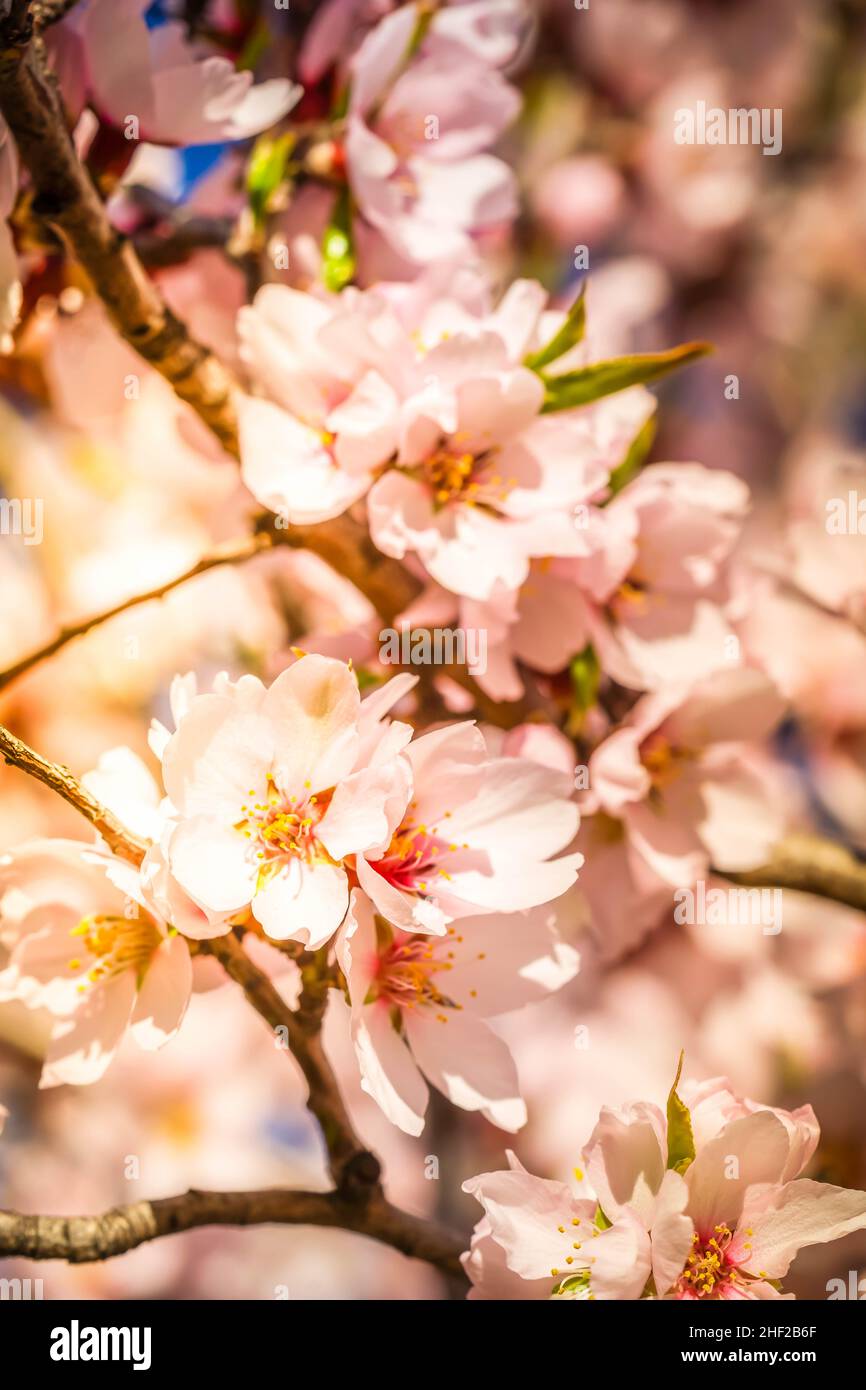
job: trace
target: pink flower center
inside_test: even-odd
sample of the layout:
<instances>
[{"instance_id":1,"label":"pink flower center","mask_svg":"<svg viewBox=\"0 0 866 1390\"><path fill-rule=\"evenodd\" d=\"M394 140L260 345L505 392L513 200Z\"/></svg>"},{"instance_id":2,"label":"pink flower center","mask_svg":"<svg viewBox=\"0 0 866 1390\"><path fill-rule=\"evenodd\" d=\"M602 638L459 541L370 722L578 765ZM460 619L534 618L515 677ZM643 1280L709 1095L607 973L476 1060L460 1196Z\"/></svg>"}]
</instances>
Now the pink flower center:
<instances>
[{"instance_id":1,"label":"pink flower center","mask_svg":"<svg viewBox=\"0 0 866 1390\"><path fill-rule=\"evenodd\" d=\"M693 758L694 754L688 749L674 746L663 734L657 732L650 735L641 745L640 756L641 762L649 774L653 790L662 790L677 778L683 770L683 765Z\"/></svg>"},{"instance_id":2,"label":"pink flower center","mask_svg":"<svg viewBox=\"0 0 866 1390\"><path fill-rule=\"evenodd\" d=\"M717 1225L711 1237L703 1240L696 1231L692 1237L694 1247L686 1262L686 1266L675 1288L677 1298L723 1298L734 1282L740 1277L729 1250L733 1234L727 1225Z\"/></svg>"},{"instance_id":3,"label":"pink flower center","mask_svg":"<svg viewBox=\"0 0 866 1390\"><path fill-rule=\"evenodd\" d=\"M444 443L424 463L424 475L432 490L435 502L440 505L457 501L470 506L506 501L509 492L517 483L516 479L506 480L492 469L495 451L489 450L481 454L459 449L456 438L449 443Z\"/></svg>"},{"instance_id":4,"label":"pink flower center","mask_svg":"<svg viewBox=\"0 0 866 1390\"><path fill-rule=\"evenodd\" d=\"M438 957L435 942L427 936L412 936L395 941L380 955L376 980L377 995L400 1009L413 1009L419 1007L434 1007L438 1009L460 1009L460 1005L449 999L434 982L433 976L451 970L451 962Z\"/></svg>"},{"instance_id":5,"label":"pink flower center","mask_svg":"<svg viewBox=\"0 0 866 1390\"><path fill-rule=\"evenodd\" d=\"M448 880L449 874L437 864L438 857L444 853L457 851L458 845L448 843L438 835L436 828L431 831L424 825L415 826L410 822L402 825L395 834L385 855L372 866L390 883L403 891L425 895L432 889L434 879L441 878Z\"/></svg>"}]
</instances>

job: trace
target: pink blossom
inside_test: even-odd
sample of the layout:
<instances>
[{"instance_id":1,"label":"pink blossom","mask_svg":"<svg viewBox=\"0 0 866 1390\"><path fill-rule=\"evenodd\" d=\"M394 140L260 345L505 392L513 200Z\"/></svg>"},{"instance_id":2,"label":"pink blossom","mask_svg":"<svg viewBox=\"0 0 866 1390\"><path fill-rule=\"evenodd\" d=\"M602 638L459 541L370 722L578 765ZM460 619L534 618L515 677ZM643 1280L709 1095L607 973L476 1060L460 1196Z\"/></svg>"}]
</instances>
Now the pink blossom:
<instances>
[{"instance_id":1,"label":"pink blossom","mask_svg":"<svg viewBox=\"0 0 866 1390\"><path fill-rule=\"evenodd\" d=\"M631 688L653 688L717 669L737 659L737 643L723 609L727 599L726 564L737 539L749 496L747 486L731 474L686 464L656 464L644 469L606 508L606 521L621 535L632 529L633 545L627 569L613 590L604 596L604 611L592 624L594 643L603 669Z\"/></svg>"},{"instance_id":2,"label":"pink blossom","mask_svg":"<svg viewBox=\"0 0 866 1390\"><path fill-rule=\"evenodd\" d=\"M203 144L248 138L281 120L299 99L301 88L282 78L255 84L251 71L236 71L233 63L188 42L184 24L173 20L149 30L143 17L150 0L83 0L50 36L67 104L76 112L89 102L101 117L122 129L131 116L139 121L137 138L160 145Z\"/></svg>"},{"instance_id":3,"label":"pink blossom","mask_svg":"<svg viewBox=\"0 0 866 1390\"><path fill-rule=\"evenodd\" d=\"M385 919L404 930L442 933L451 921L481 913L498 913L532 908L562 895L574 882L582 856L573 854L551 859L574 839L579 819L576 805L570 800L571 782L566 776L527 758L489 758L483 734L470 723L450 724L414 740L402 753L411 773L412 796L388 843L355 856L355 869L359 884Z\"/></svg>"},{"instance_id":4,"label":"pink blossom","mask_svg":"<svg viewBox=\"0 0 866 1390\"><path fill-rule=\"evenodd\" d=\"M566 1184L534 1177L508 1152L510 1171L485 1173L462 1184L484 1207L485 1217L476 1228L470 1251L463 1255L463 1265L474 1285L470 1298L546 1299L561 1290L561 1296L580 1299L639 1300L651 1272L650 1238L636 1214L625 1209L606 1230L596 1223L597 1205L593 1195L581 1178L576 1192Z\"/></svg>"},{"instance_id":5,"label":"pink blossom","mask_svg":"<svg viewBox=\"0 0 866 1390\"><path fill-rule=\"evenodd\" d=\"M198 940L222 934L229 928L229 915L207 910L195 903L183 890L171 872L168 861L168 848L175 825L174 809L166 798L161 799L157 785L144 763L129 748L119 747L102 754L96 768L82 778L84 785L130 829L150 843L140 869L142 887L150 902L162 918L187 937ZM173 704L176 711L180 708L182 681L173 684ZM154 748L163 746L159 738L152 730L151 743ZM184 689L190 690L189 681Z\"/></svg>"},{"instance_id":6,"label":"pink blossom","mask_svg":"<svg viewBox=\"0 0 866 1390\"><path fill-rule=\"evenodd\" d=\"M599 495L654 405L650 394L639 389L580 410L541 415L545 388L522 360L560 324L563 316L544 314L545 292L531 281L518 281L495 309L464 297L431 297L423 285L407 293L395 285L325 300L282 287L266 286L239 320L246 361L267 398L247 396L239 402L243 478L258 500L295 522L321 521L336 515L367 493L370 534L381 551L400 559L414 552L434 580L453 592L484 601L498 588L513 590L527 578L532 555L589 555L590 543L573 521L574 510Z\"/></svg>"},{"instance_id":7,"label":"pink blossom","mask_svg":"<svg viewBox=\"0 0 866 1390\"><path fill-rule=\"evenodd\" d=\"M445 0L435 17L436 34L455 39L489 64L500 67L512 60L529 20L526 0L450 0ZM368 30L396 8L399 0L323 0L305 35L300 58L300 72L304 83L316 82L347 53L351 53Z\"/></svg>"},{"instance_id":8,"label":"pink blossom","mask_svg":"<svg viewBox=\"0 0 866 1390\"><path fill-rule=\"evenodd\" d=\"M348 905L347 857L388 842L409 800L408 766L395 756L412 732L402 723L380 730L378 717L406 691L407 678L398 678L362 704L355 675L340 661L308 655L290 667L268 688L249 675L234 685L225 682L212 694L193 695L163 753L163 777L177 819L167 848L170 871L182 888L205 912L232 915L248 908L273 939L299 939L314 949L329 939L342 921Z\"/></svg>"},{"instance_id":9,"label":"pink blossom","mask_svg":"<svg viewBox=\"0 0 866 1390\"><path fill-rule=\"evenodd\" d=\"M576 951L558 939L549 910L491 918L466 918L439 937L395 930L375 914L372 903L354 891L346 922L337 940L337 957L347 983L352 1013L352 1034L364 1087L392 1122L412 1135L422 1132L428 1097L424 1076L461 1109L482 1111L491 1122L513 1132L525 1123L526 1111L520 1096L516 1069L507 1047L485 1020L547 996L573 978L580 964Z\"/></svg>"},{"instance_id":10,"label":"pink blossom","mask_svg":"<svg viewBox=\"0 0 866 1390\"><path fill-rule=\"evenodd\" d=\"M739 531L739 518L749 494L737 478L695 465L652 464L605 506L577 504L569 558L555 526L548 527L548 555L532 561L527 577L519 589L499 583L482 603L464 600L460 610L461 625L487 629L491 649L486 672L479 677L482 687L495 699L514 700L524 692L518 662L546 675L565 670L571 658L591 643L604 673L632 689L655 689L720 668L738 660L738 641L726 609L729 600L726 563ZM607 438L610 456L623 455L653 408L649 393L638 388L598 403L594 425Z\"/></svg>"},{"instance_id":11,"label":"pink blossom","mask_svg":"<svg viewBox=\"0 0 866 1390\"><path fill-rule=\"evenodd\" d=\"M767 737L782 716L784 704L773 686L760 671L735 667L687 688L677 687L641 698L620 727L595 750L589 762L590 804L603 815L621 823L632 853L640 857L654 874L675 886L688 886L708 870L710 861L720 870L743 870L761 865L785 826L780 808L773 806L762 779L748 759L748 743Z\"/></svg>"},{"instance_id":12,"label":"pink blossom","mask_svg":"<svg viewBox=\"0 0 866 1390\"><path fill-rule=\"evenodd\" d=\"M681 1102L673 1091L667 1115L653 1103L635 1102L617 1110L604 1108L583 1154L580 1197L564 1185L533 1177L513 1162L511 1173L489 1173L464 1184L483 1204L486 1215L463 1262L481 1297L501 1296L507 1273L526 1283L525 1297L565 1296L578 1298L771 1299L788 1296L776 1288L801 1248L838 1239L866 1226L866 1193L799 1178L817 1146L819 1129L810 1106L789 1113L735 1097L724 1078L684 1087ZM511 1278L508 1297L521 1297L520 1286ZM677 1114L677 1129L670 1128L670 1114ZM491 1242L501 1247L494 1258Z\"/></svg>"},{"instance_id":13,"label":"pink blossom","mask_svg":"<svg viewBox=\"0 0 866 1390\"><path fill-rule=\"evenodd\" d=\"M345 915L350 884L359 884L385 918L408 931L442 933L455 917L529 908L557 897L574 882L580 855L552 859L574 836L579 818L565 777L526 759L489 758L482 734L471 724L452 724L412 741L412 727L384 716L415 682L413 676L400 675L361 701L355 676L337 659L309 655L285 671L268 689L249 675L235 685L220 677L212 694L198 695L193 682L175 683L171 696L178 732L154 731L169 799L167 830L151 859L151 882L162 884L162 900L172 903L171 882L205 914L199 925L184 918L182 929L198 937L225 931L232 916L248 907L270 937L305 940L313 948L329 940Z\"/></svg>"},{"instance_id":14,"label":"pink blossom","mask_svg":"<svg viewBox=\"0 0 866 1390\"><path fill-rule=\"evenodd\" d=\"M345 153L349 181L360 212L407 261L423 263L469 249L471 233L513 217L517 209L513 174L505 164L485 152L517 115L521 99L489 61L507 51L483 41L492 20L496 36L503 24L515 34L521 22L520 6L508 5L507 12L486 0L436 14L415 55L408 59L420 17L415 5L405 5L381 21L366 38L351 63L351 84Z\"/></svg>"},{"instance_id":15,"label":"pink blossom","mask_svg":"<svg viewBox=\"0 0 866 1390\"><path fill-rule=\"evenodd\" d=\"M0 899L4 942L10 950L8 967L0 973L0 1001L20 1000L31 1008L45 1008L55 1019L40 1083L43 1087L94 1082L104 1074L127 1028L146 1051L162 1047L180 1027L192 989L192 965L186 941L160 916L134 868L103 850L70 840L33 841L0 859Z\"/></svg>"}]
</instances>

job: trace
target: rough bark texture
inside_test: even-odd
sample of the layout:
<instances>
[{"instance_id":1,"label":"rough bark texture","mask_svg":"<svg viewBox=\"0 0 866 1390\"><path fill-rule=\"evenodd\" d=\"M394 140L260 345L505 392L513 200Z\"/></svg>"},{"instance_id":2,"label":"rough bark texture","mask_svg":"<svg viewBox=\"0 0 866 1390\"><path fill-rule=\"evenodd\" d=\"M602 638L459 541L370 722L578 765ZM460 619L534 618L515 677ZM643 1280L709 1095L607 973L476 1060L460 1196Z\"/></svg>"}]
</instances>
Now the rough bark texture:
<instances>
[{"instance_id":1,"label":"rough bark texture","mask_svg":"<svg viewBox=\"0 0 866 1390\"><path fill-rule=\"evenodd\" d=\"M216 1192L193 1190L173 1197L133 1203L95 1216L64 1217L31 1215L0 1211L0 1257L16 1256L34 1260L63 1259L74 1264L110 1259L153 1239L209 1225L247 1226L269 1224L337 1227L370 1237L431 1264L452 1277L464 1278L459 1256L466 1243L448 1230L395 1209L381 1196L362 1207L335 1194L269 1189L247 1192Z\"/></svg>"},{"instance_id":2,"label":"rough bark texture","mask_svg":"<svg viewBox=\"0 0 866 1390\"><path fill-rule=\"evenodd\" d=\"M814 835L798 834L787 838L777 846L767 864L758 869L740 873L727 873L723 876L745 886L789 888L830 899L866 912L866 865L842 846Z\"/></svg>"},{"instance_id":3,"label":"rough bark texture","mask_svg":"<svg viewBox=\"0 0 866 1390\"><path fill-rule=\"evenodd\" d=\"M28 4L14 3L8 17L0 23L0 109L8 124L35 191L33 211L65 240L89 277L121 334L142 357L166 378L180 398L192 406L230 452L237 452L237 432L232 397L239 383L211 351L194 340L165 303L159 291L147 275L131 243L113 227L97 191L76 154L53 81L45 71L33 38L33 17Z\"/></svg>"}]
</instances>

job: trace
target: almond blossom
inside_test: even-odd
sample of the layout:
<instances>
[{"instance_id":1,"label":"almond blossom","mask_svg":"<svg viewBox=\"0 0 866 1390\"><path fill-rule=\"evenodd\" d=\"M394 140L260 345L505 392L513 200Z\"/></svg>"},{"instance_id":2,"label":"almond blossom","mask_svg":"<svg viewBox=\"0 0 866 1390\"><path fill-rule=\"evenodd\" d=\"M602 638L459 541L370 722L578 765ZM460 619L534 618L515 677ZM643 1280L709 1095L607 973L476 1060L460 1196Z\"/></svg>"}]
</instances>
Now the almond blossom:
<instances>
[{"instance_id":1,"label":"almond blossom","mask_svg":"<svg viewBox=\"0 0 866 1390\"><path fill-rule=\"evenodd\" d=\"M529 17L525 0L446 0L436 15L436 33L457 39L486 61L501 67L512 59ZM323 0L304 36L299 63L300 72L304 83L318 82L327 70L351 54L369 29L397 7L397 0Z\"/></svg>"},{"instance_id":2,"label":"almond blossom","mask_svg":"<svg viewBox=\"0 0 866 1390\"><path fill-rule=\"evenodd\" d=\"M736 667L685 688L675 686L641 698L620 726L601 743L590 758L587 805L612 823L609 839L617 841L624 837L630 859L642 861L652 874L675 886L689 886L713 864L720 870L744 870L762 865L785 827L782 811L773 802L749 745L769 736L781 718L785 705L772 683L758 670ZM635 864L633 871L644 878L646 869Z\"/></svg>"},{"instance_id":3,"label":"almond blossom","mask_svg":"<svg viewBox=\"0 0 866 1390\"><path fill-rule=\"evenodd\" d=\"M727 611L731 604L728 564L748 502L748 488L734 475L692 464L650 464L605 506L578 506L575 521L584 548L574 547L570 558L557 558L555 549L546 558L534 560L524 584L515 591L498 585L483 605L464 600L459 614L462 625L487 627L494 635L494 656L480 682L495 699L518 699L524 689L517 663L548 675L564 669L573 657L591 643L603 673L633 690L657 689L732 665L739 649L733 622ZM628 428L640 429L641 390L614 397L623 416L622 440Z\"/></svg>"},{"instance_id":4,"label":"almond blossom","mask_svg":"<svg viewBox=\"0 0 866 1390\"><path fill-rule=\"evenodd\" d=\"M493 49L479 42L485 20L501 28L503 20L514 29L513 49L521 22L521 11L484 0L424 19L419 5L407 4L382 20L363 42L350 64L350 89L345 154L347 177L360 212L407 261L420 264L469 250L471 233L513 218L516 212L515 178L507 165L485 152L517 116L521 98L486 59Z\"/></svg>"},{"instance_id":5,"label":"almond blossom","mask_svg":"<svg viewBox=\"0 0 866 1390\"><path fill-rule=\"evenodd\" d=\"M324 298L267 285L238 321L245 358L263 395L243 397L239 403L243 479L258 500L292 523L319 522L337 515L366 494L371 537L382 552L399 559L415 554L431 577L449 591L484 601L498 586L511 591L527 580L532 555L589 556L590 544L573 521L574 511L603 496L611 473L654 408L653 398L640 387L580 409L544 414L545 384L523 361L565 318L545 311L545 291L532 281L517 281L495 308L458 280L454 292L432 296L422 287L408 294L396 285Z\"/></svg>"},{"instance_id":6,"label":"almond blossom","mask_svg":"<svg viewBox=\"0 0 866 1390\"><path fill-rule=\"evenodd\" d=\"M573 979L580 963L576 950L558 938L550 909L485 918L466 918L439 937L396 930L374 912L371 902L356 890L335 950L345 979L352 1017L352 1034L364 1089L374 1098L391 1121L409 1134L421 1134L429 1096L425 1077L454 1104L469 1111L479 1110L493 1123L512 1132L527 1120L515 1066L507 1047L485 1020L540 999Z\"/></svg>"},{"instance_id":7,"label":"almond blossom","mask_svg":"<svg viewBox=\"0 0 866 1390\"><path fill-rule=\"evenodd\" d=\"M201 144L244 139L270 127L285 116L300 98L301 88L285 79L273 79L256 84L250 71L236 71L232 62L187 41L185 25L173 19L150 29L144 19L150 0L82 0L49 36L68 107L77 115L87 103L104 119L122 129L132 116L138 120L137 138L151 143L172 145Z\"/></svg>"},{"instance_id":8,"label":"almond blossom","mask_svg":"<svg viewBox=\"0 0 866 1390\"><path fill-rule=\"evenodd\" d=\"M209 694L194 695L163 752L163 777L176 821L168 846L169 870L186 893L208 913L235 914L248 908L267 934L278 940L298 939L314 949L332 937L347 911L349 888L347 858L389 841L407 804L410 784L407 764L377 747L379 715L406 692L406 680L392 681L388 695L376 691L363 710L356 677L342 662L313 655L298 660L267 689L252 675ZM412 735L409 726L397 724L388 732L395 753Z\"/></svg>"},{"instance_id":9,"label":"almond blossom","mask_svg":"<svg viewBox=\"0 0 866 1390\"><path fill-rule=\"evenodd\" d=\"M168 848L176 822L172 805L167 798L161 797L157 783L141 759L127 747L117 747L102 754L96 768L82 778L83 784L130 829L149 843L140 870L142 888L158 914L186 937L199 940L222 934L230 928L231 914L209 911L195 903L183 890L171 872L168 860ZM179 701L182 682L174 687L175 698ZM158 735L152 733L151 742L158 744Z\"/></svg>"},{"instance_id":10,"label":"almond blossom","mask_svg":"<svg viewBox=\"0 0 866 1390\"><path fill-rule=\"evenodd\" d=\"M217 682L213 693L198 695L188 686L175 686L176 731L161 746L170 830L164 840L165 866L178 886L204 913L209 924L194 935L225 931L230 917L248 909L271 938L302 940L313 950L327 942L345 917L351 885L359 884L389 921L414 931L441 933L456 916L529 907L556 897L574 882L580 856L552 859L575 835L579 813L567 798L565 779L528 761L489 758L482 735L470 724L451 725L413 741L411 725L385 718L416 681L400 675L361 701L356 675L335 658L303 656L266 689L255 677Z\"/></svg>"},{"instance_id":11,"label":"almond blossom","mask_svg":"<svg viewBox=\"0 0 866 1390\"><path fill-rule=\"evenodd\" d=\"M30 1008L45 1009L53 1018L51 1040L46 1052L40 1085L89 1084L102 1077L127 1029L145 1051L161 1047L177 1032L185 1013L194 979L187 940L165 921L144 889L138 871L106 850L70 840L32 841L0 858L0 938L9 951L8 965L0 974L0 1003L18 999Z\"/></svg>"},{"instance_id":12,"label":"almond blossom","mask_svg":"<svg viewBox=\"0 0 866 1390\"><path fill-rule=\"evenodd\" d=\"M599 1223L597 1202L581 1174L574 1189L567 1184L535 1177L522 1166L514 1153L508 1150L509 1171L486 1173L465 1182L462 1187L482 1204L486 1216L477 1224L470 1248L461 1258L473 1286L469 1299L534 1300L557 1296L580 1299L633 1300L641 1297L651 1270L650 1238L639 1218L627 1210L609 1225Z\"/></svg>"},{"instance_id":13,"label":"almond blossom","mask_svg":"<svg viewBox=\"0 0 866 1390\"><path fill-rule=\"evenodd\" d=\"M735 1096L725 1078L684 1086L681 1100L674 1086L665 1112L652 1103L635 1102L618 1110L604 1109L585 1149L577 1190L530 1175L511 1156L512 1171L485 1174L463 1185L484 1205L485 1216L463 1261L477 1297L718 1300L791 1298L778 1287L800 1249L866 1228L866 1193L799 1177L814 1153L820 1132L811 1106L788 1112Z\"/></svg>"},{"instance_id":14,"label":"almond blossom","mask_svg":"<svg viewBox=\"0 0 866 1390\"><path fill-rule=\"evenodd\" d=\"M483 734L471 723L448 725L415 739L402 753L411 771L412 797L388 844L355 856L355 871L359 884L388 922L404 930L442 933L448 922L481 913L518 911L551 901L571 887L583 858L578 854L550 858L571 844L580 821L569 778L525 757L490 757Z\"/></svg>"},{"instance_id":15,"label":"almond blossom","mask_svg":"<svg viewBox=\"0 0 866 1390\"><path fill-rule=\"evenodd\" d=\"M620 682L636 689L654 688L716 670L736 659L737 643L724 607L730 598L726 568L750 500L747 486L732 474L691 464L657 464L648 466L614 498L606 512L607 522L632 537L625 572L615 576L615 588L599 594L605 610L591 625L594 643L604 669Z\"/></svg>"}]
</instances>

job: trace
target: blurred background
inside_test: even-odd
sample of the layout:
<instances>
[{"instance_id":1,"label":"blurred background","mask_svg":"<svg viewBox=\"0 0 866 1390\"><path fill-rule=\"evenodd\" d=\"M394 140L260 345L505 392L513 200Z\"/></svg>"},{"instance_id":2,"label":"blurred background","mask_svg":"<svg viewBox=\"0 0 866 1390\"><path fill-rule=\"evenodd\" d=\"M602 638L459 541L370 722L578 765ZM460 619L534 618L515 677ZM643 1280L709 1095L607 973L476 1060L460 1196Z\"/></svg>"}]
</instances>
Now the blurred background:
<instances>
[{"instance_id":1,"label":"blurred background","mask_svg":"<svg viewBox=\"0 0 866 1390\"><path fill-rule=\"evenodd\" d=\"M603 353L703 338L715 342L715 355L660 387L660 425L651 460L698 461L742 475L756 496L743 547L741 639L780 684L792 707L777 749L779 785L793 825L810 825L866 853L866 535L827 541L826 501L866 487L866 5L859 0L622 0L535 0L535 30L510 75L525 94L524 114L501 148L519 175L524 208L516 226L490 235L482 249L501 277L536 276L565 304L575 296L588 249L590 337ZM625 959L608 960L575 902L573 929L585 960L578 980L548 1003L501 1021L517 1059L531 1120L512 1147L534 1173L567 1178L602 1106L642 1097L663 1103L683 1047L688 1077L728 1075L738 1090L774 1105L814 1104L823 1129L815 1176L866 1189L866 916L788 892L782 934L680 927L661 919ZM241 534L253 507L233 467L171 394L121 343L73 270L45 247L25 242L25 312L14 355L0 359L0 492L44 500L42 544L0 535L0 667L50 638L59 622L81 617L173 577L219 541ZM128 1045L98 1087L37 1091L46 1020L17 1006L0 1007L0 1098L11 1114L0 1144L0 1206L74 1214L196 1186L327 1185L321 1150L304 1108L302 1082L230 986L197 996L179 1038L154 1057ZM372 620L366 601L313 556L283 552L208 574L90 634L0 694L0 719L45 754L84 772L108 749L126 743L154 766L144 738L151 716L168 720L167 686L177 671L277 674L293 642L315 633L323 651ZM448 1296L435 1273L345 1232L276 1230L202 1231L161 1241L100 1266L0 1264L0 1275L42 1277L46 1298L411 1298ZM393 1200L469 1230L479 1210L459 1189L469 1175L502 1166L507 1135L436 1100L420 1140L398 1134L359 1089L342 1000L333 999L326 1037L362 1135L383 1158ZM232 218L241 210L245 147L139 152L137 171L114 189L116 216L144 241L180 208ZM167 297L200 336L234 359L234 316L250 286L250 259L209 247L153 269ZM675 111L704 99L709 106L782 109L782 152L768 157L755 146L676 146L671 137ZM76 814L13 768L0 770L0 852L33 835L82 835ZM824 1297L828 1278L866 1271L866 1236L802 1254L785 1286L803 1297ZM275 17L262 71L292 73L305 6ZM219 2L210 17L230 48L255 7ZM141 383L132 400L123 386L131 374Z\"/></svg>"}]
</instances>

